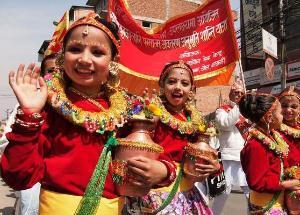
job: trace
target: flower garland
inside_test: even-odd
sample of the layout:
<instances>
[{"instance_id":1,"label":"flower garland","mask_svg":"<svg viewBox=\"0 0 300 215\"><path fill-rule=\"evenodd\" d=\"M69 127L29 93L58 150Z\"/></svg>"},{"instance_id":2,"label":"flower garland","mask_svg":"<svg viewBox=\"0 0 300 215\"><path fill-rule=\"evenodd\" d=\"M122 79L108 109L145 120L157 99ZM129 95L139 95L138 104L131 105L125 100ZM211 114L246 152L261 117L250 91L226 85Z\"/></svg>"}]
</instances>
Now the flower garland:
<instances>
[{"instance_id":1,"label":"flower garland","mask_svg":"<svg viewBox=\"0 0 300 215\"><path fill-rule=\"evenodd\" d=\"M76 125L86 128L87 131L92 133L94 132L102 134L106 131L113 131L117 125L117 127L121 127L125 122L125 118L127 110L127 103L125 99L126 95L124 91L115 90L115 91L110 93L109 100L110 108L104 111L98 112L93 112L87 111L74 105L67 97L65 91L65 83L62 77L62 72L59 70L57 70L53 73L45 76L45 80L48 87L48 101L56 111L66 118L69 121Z\"/></svg>"},{"instance_id":2,"label":"flower garland","mask_svg":"<svg viewBox=\"0 0 300 215\"><path fill-rule=\"evenodd\" d=\"M249 130L249 138L252 136L259 140L264 144L272 151L274 151L277 155L282 156L287 156L289 151L289 147L287 143L285 142L277 131L273 131L273 135L272 135L275 140L273 140L269 137L262 133L262 132L255 128L253 128Z\"/></svg>"},{"instance_id":3,"label":"flower garland","mask_svg":"<svg viewBox=\"0 0 300 215\"><path fill-rule=\"evenodd\" d=\"M193 104L189 103L186 104L185 109L191 114L188 121L182 121L173 116L170 112L167 111L161 100L157 95L150 103L147 108L155 115L159 117L161 122L169 126L174 129L178 130L181 134L191 134L199 132L202 133L206 132L207 127L200 113Z\"/></svg>"},{"instance_id":4,"label":"flower garland","mask_svg":"<svg viewBox=\"0 0 300 215\"><path fill-rule=\"evenodd\" d=\"M294 166L290 167L286 169L285 170L285 174L286 178L292 179L296 179L300 180L300 166Z\"/></svg>"},{"instance_id":5,"label":"flower garland","mask_svg":"<svg viewBox=\"0 0 300 215\"><path fill-rule=\"evenodd\" d=\"M297 139L300 138L300 129L294 128L285 124L282 123L280 127L280 131L284 132L284 133Z\"/></svg>"}]
</instances>

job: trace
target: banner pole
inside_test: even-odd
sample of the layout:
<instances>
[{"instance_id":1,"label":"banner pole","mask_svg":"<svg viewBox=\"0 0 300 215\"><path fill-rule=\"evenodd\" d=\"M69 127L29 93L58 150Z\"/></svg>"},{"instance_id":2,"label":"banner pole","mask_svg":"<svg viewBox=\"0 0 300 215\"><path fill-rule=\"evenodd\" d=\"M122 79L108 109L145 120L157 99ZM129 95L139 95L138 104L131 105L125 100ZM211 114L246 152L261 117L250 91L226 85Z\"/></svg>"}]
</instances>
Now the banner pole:
<instances>
[{"instance_id":1,"label":"banner pole","mask_svg":"<svg viewBox=\"0 0 300 215\"><path fill-rule=\"evenodd\" d=\"M240 72L239 76L243 84L244 91L246 94L246 86L245 81L244 74L242 66L241 59L239 59L238 62Z\"/></svg>"}]
</instances>

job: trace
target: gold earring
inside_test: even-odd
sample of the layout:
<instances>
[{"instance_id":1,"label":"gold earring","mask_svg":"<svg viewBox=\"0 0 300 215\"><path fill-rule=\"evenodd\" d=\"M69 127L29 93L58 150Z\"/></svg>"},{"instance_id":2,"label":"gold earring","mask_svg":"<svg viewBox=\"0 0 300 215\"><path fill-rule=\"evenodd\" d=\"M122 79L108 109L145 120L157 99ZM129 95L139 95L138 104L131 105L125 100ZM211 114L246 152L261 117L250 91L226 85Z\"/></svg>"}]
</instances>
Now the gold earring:
<instances>
[{"instance_id":1,"label":"gold earring","mask_svg":"<svg viewBox=\"0 0 300 215\"><path fill-rule=\"evenodd\" d=\"M108 80L107 82L109 86L113 88L117 88L120 84L119 69L119 64L113 61L112 60L109 64L109 71Z\"/></svg>"},{"instance_id":2,"label":"gold earring","mask_svg":"<svg viewBox=\"0 0 300 215\"><path fill-rule=\"evenodd\" d=\"M63 69L64 61L64 54L61 53L57 55L55 62L56 66L60 69Z\"/></svg>"}]
</instances>

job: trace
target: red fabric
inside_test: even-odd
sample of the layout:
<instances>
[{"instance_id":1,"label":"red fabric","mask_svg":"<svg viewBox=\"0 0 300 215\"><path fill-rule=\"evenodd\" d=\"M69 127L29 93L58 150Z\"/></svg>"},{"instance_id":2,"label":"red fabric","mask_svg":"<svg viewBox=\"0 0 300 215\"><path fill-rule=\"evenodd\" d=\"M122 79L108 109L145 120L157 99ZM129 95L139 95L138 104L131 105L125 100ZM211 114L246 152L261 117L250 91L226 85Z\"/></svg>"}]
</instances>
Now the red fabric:
<instances>
[{"instance_id":1,"label":"red fabric","mask_svg":"<svg viewBox=\"0 0 300 215\"><path fill-rule=\"evenodd\" d=\"M282 132L281 133L281 134L285 141L288 143L289 147L288 162L289 166L299 166L300 164L300 143L299 139L297 139L293 137Z\"/></svg>"},{"instance_id":2,"label":"red fabric","mask_svg":"<svg viewBox=\"0 0 300 215\"><path fill-rule=\"evenodd\" d=\"M195 85L200 86L227 85L235 67L235 63L239 58L239 54L229 0L218 0L210 1L204 4L196 10L186 14L175 17L147 32L135 21L125 5L123 0L111 0L109 3L109 13L111 20L117 22L121 32L120 63L124 66L120 70L121 79L122 79L121 85L130 92L141 93L145 87L152 88L158 88L157 81L162 70L166 63L177 60L184 60L192 67L195 78ZM139 83L137 86L131 83Z\"/></svg>"},{"instance_id":3,"label":"red fabric","mask_svg":"<svg viewBox=\"0 0 300 215\"><path fill-rule=\"evenodd\" d=\"M252 138L248 140L246 145L241 152L241 161L242 167L246 175L247 182L249 187L253 190L259 192L269 192L271 193L282 190L279 184L280 178L281 167L280 166L280 157L278 156L255 138ZM287 166L286 159L284 159L284 166Z\"/></svg>"},{"instance_id":4,"label":"red fabric","mask_svg":"<svg viewBox=\"0 0 300 215\"><path fill-rule=\"evenodd\" d=\"M41 182L43 188L57 192L76 195L83 195L103 148L105 141L105 135L88 133L84 128L74 125L70 123L48 106L45 109L45 122L39 130L35 131L28 131L17 126L12 127L12 132L7 134L9 142L2 159L1 166L1 173L3 178L8 185L17 190L29 188L33 186L36 182ZM99 111L98 107L79 97L75 94L71 92L68 98L77 106L92 111ZM113 183L111 171L108 172L104 188L103 196L110 199L117 196L115 188ZM103 98L98 100L106 109L109 105Z\"/></svg>"},{"instance_id":5,"label":"red fabric","mask_svg":"<svg viewBox=\"0 0 300 215\"><path fill-rule=\"evenodd\" d=\"M177 130L175 130L159 121L156 127L155 133L154 136L154 142L155 142L161 145L164 149L164 153L167 157L171 158L172 161L180 163L183 157L184 151L184 147L187 145L188 141L187 137L189 136L180 134ZM184 120L179 116L181 115L174 115L177 119Z\"/></svg>"}]
</instances>

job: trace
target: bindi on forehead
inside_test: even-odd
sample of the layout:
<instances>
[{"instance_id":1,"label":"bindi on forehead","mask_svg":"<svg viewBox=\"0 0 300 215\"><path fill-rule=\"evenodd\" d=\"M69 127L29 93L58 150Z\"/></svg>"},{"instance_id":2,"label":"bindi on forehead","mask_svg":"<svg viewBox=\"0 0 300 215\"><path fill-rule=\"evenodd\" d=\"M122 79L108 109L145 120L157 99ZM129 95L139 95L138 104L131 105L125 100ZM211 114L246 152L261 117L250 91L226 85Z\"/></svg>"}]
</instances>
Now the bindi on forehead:
<instances>
[{"instance_id":1,"label":"bindi on forehead","mask_svg":"<svg viewBox=\"0 0 300 215\"><path fill-rule=\"evenodd\" d=\"M82 32L83 37L87 37L89 33L89 25L85 25L87 26L85 28Z\"/></svg>"}]
</instances>

